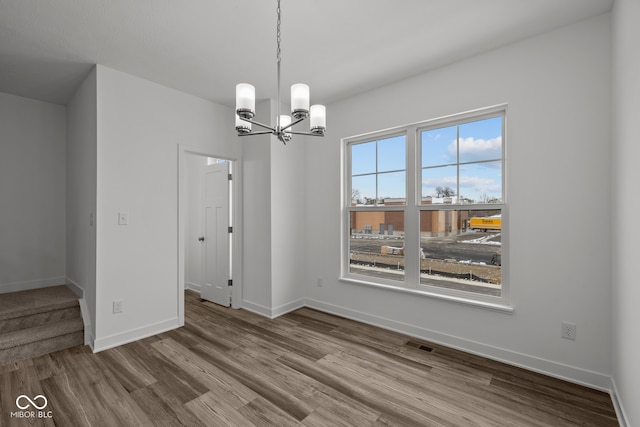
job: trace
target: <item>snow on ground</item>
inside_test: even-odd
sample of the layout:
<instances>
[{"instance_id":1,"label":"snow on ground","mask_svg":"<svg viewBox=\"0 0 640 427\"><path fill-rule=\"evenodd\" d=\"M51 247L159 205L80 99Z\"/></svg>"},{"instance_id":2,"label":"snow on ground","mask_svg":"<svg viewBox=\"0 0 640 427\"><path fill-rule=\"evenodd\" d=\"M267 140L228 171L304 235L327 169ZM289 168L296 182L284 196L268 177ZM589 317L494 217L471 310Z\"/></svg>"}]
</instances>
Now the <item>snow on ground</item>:
<instances>
[{"instance_id":1,"label":"snow on ground","mask_svg":"<svg viewBox=\"0 0 640 427\"><path fill-rule=\"evenodd\" d=\"M501 234L494 234L496 235L491 235L485 236L475 239L465 240L457 242L460 243L479 244L490 245L501 246L501 242L497 241L492 241L491 239L497 238L501 236Z\"/></svg>"}]
</instances>

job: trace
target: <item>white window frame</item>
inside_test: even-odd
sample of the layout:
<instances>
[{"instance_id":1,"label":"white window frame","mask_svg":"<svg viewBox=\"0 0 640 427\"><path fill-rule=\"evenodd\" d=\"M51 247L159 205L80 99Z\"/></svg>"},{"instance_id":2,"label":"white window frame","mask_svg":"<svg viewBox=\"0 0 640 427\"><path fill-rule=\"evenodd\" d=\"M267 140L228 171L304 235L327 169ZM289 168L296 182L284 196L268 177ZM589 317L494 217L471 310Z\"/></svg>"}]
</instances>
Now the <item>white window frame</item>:
<instances>
[{"instance_id":1,"label":"white window frame","mask_svg":"<svg viewBox=\"0 0 640 427\"><path fill-rule=\"evenodd\" d=\"M507 197L507 104L502 104L384 130L341 139L343 185L341 233L342 244L341 257L341 281L361 285L380 287L396 291L473 305L509 313L513 311L509 298L509 219ZM502 216L502 279L500 296L494 296L420 284L420 212L438 210L476 210L478 209L500 209ZM476 204L444 204L422 205L421 182L422 174L420 133L425 130L491 118L502 115L502 203ZM406 204L402 206L385 206L381 205L361 206L351 206L351 145L397 136L402 134L406 135ZM392 280L350 273L350 213L358 211L400 211L404 213L405 253L404 280Z\"/></svg>"}]
</instances>

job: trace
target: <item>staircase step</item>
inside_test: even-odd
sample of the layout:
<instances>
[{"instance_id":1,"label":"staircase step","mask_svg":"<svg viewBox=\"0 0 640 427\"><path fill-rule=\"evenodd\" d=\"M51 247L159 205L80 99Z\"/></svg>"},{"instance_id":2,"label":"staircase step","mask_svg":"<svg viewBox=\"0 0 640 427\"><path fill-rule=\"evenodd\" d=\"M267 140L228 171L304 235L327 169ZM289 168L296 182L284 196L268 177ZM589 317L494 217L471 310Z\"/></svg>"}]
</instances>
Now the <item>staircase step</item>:
<instances>
[{"instance_id":1,"label":"staircase step","mask_svg":"<svg viewBox=\"0 0 640 427\"><path fill-rule=\"evenodd\" d=\"M65 335L84 330L83 320L79 318L73 318L47 324L19 330L0 335L0 351L41 341Z\"/></svg>"},{"instance_id":2,"label":"staircase step","mask_svg":"<svg viewBox=\"0 0 640 427\"><path fill-rule=\"evenodd\" d=\"M0 294L0 366L10 363L39 356L56 351L84 344L84 327L77 295L64 285L52 287L9 293Z\"/></svg>"},{"instance_id":3,"label":"staircase step","mask_svg":"<svg viewBox=\"0 0 640 427\"><path fill-rule=\"evenodd\" d=\"M30 343L23 345L0 350L0 366L39 356L72 347L78 346L84 344L84 331L79 331L68 334Z\"/></svg>"},{"instance_id":4,"label":"staircase step","mask_svg":"<svg viewBox=\"0 0 640 427\"><path fill-rule=\"evenodd\" d=\"M9 319L32 315L60 309L74 307L78 305L78 297L66 285L10 293L0 294L0 324Z\"/></svg>"},{"instance_id":5,"label":"staircase step","mask_svg":"<svg viewBox=\"0 0 640 427\"><path fill-rule=\"evenodd\" d=\"M43 355L52 352L75 346L84 344L84 326L81 318L72 318L29 328L10 332L0 335L0 366L18 361Z\"/></svg>"},{"instance_id":6,"label":"staircase step","mask_svg":"<svg viewBox=\"0 0 640 427\"><path fill-rule=\"evenodd\" d=\"M24 316L11 318L0 321L0 334L5 334L11 332L60 321L75 318L80 318L81 314L79 305L77 301L74 307L63 308L45 312L32 314Z\"/></svg>"}]
</instances>

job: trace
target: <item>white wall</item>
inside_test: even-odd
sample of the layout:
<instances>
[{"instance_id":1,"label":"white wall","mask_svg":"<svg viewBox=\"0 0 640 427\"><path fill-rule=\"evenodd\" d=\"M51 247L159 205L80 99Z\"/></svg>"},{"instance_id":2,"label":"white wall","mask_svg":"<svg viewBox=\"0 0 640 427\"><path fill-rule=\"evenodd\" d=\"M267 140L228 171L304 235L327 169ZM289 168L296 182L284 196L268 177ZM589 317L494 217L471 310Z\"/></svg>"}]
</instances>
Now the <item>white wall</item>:
<instances>
[{"instance_id":1,"label":"white wall","mask_svg":"<svg viewBox=\"0 0 640 427\"><path fill-rule=\"evenodd\" d=\"M199 292L204 282L202 258L203 252L203 244L197 240L199 236L204 236L202 211L203 187L203 180L202 178L207 161L207 157L188 153L185 157L186 167L185 171L186 185L186 211L186 218L187 220L185 238L185 286Z\"/></svg>"},{"instance_id":2,"label":"white wall","mask_svg":"<svg viewBox=\"0 0 640 427\"><path fill-rule=\"evenodd\" d=\"M239 138L235 136L243 146L243 190L244 198L242 228L244 235L243 250L244 276L242 300L243 307L267 316L271 316L271 208L271 194L270 135L256 135ZM265 123L271 122L271 101L264 101L256 104L256 120Z\"/></svg>"},{"instance_id":3,"label":"white wall","mask_svg":"<svg viewBox=\"0 0 640 427\"><path fill-rule=\"evenodd\" d=\"M133 76L97 65L97 112L98 116L97 181L97 277L96 348L103 349L178 326L178 144L229 158L241 158L242 150L233 133L233 113L230 109ZM118 226L118 212L128 212L130 225ZM123 300L123 313L112 314L113 300Z\"/></svg>"},{"instance_id":4,"label":"white wall","mask_svg":"<svg viewBox=\"0 0 640 427\"><path fill-rule=\"evenodd\" d=\"M61 284L65 284L65 227L66 161L65 157L66 143L66 112L63 106L0 93L0 293Z\"/></svg>"},{"instance_id":5,"label":"white wall","mask_svg":"<svg viewBox=\"0 0 640 427\"><path fill-rule=\"evenodd\" d=\"M306 280L310 305L377 324L604 389L610 386L611 363L610 220L610 81L610 15L605 15L517 43L328 106L328 133L324 143L306 146L306 199L307 209ZM340 138L507 102L508 106L507 155L508 204L510 211L510 274L508 278L514 314L508 314L456 303L338 281L340 270ZM565 320L577 323L577 341L560 338L560 323ZM552 226L538 228L539 218L558 217ZM323 287L316 286L318 278L323 280Z\"/></svg>"},{"instance_id":6,"label":"white wall","mask_svg":"<svg viewBox=\"0 0 640 427\"><path fill-rule=\"evenodd\" d=\"M640 341L637 328L640 323L640 312L637 307L640 302L640 289L637 270L640 229L637 225L637 215L640 210L640 204L638 196L640 146L638 142L638 113L640 109L640 58L638 54L640 3L634 0L616 0L613 11L613 139L613 180L614 206L612 218L613 230L613 314L614 370L613 374L617 395L629 426L640 425L640 408L637 404L640 400Z\"/></svg>"},{"instance_id":7,"label":"white wall","mask_svg":"<svg viewBox=\"0 0 640 427\"><path fill-rule=\"evenodd\" d=\"M95 336L96 292L96 229L95 225L96 199L96 152L97 148L96 73L95 67L76 91L67 107L67 159L66 180L67 184L66 217L67 234L66 239L67 255L66 272L67 280L83 290L88 313L86 313L89 324L84 324L89 333L88 343L92 343ZM93 214L94 222L90 222Z\"/></svg>"}]
</instances>

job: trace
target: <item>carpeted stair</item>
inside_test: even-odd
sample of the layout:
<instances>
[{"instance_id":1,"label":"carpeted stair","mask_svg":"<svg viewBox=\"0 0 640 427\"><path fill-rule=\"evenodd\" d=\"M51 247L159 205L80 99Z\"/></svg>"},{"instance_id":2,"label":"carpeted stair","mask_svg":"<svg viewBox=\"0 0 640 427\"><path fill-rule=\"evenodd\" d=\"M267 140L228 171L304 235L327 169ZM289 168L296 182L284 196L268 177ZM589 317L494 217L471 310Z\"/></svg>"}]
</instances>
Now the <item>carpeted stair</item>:
<instances>
[{"instance_id":1,"label":"carpeted stair","mask_svg":"<svg viewBox=\"0 0 640 427\"><path fill-rule=\"evenodd\" d=\"M0 366L64 349L84 344L84 326L81 316L78 298L68 287L64 285L53 287L10 293L0 294Z\"/></svg>"}]
</instances>

